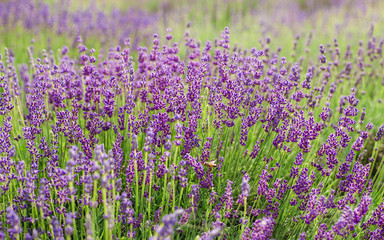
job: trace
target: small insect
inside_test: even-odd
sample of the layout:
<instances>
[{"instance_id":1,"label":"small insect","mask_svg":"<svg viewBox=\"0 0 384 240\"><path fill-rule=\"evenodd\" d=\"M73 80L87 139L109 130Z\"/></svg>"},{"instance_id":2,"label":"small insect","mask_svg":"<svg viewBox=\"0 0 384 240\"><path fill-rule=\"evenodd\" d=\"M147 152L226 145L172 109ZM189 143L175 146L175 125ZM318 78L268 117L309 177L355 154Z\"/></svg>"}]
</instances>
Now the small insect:
<instances>
[{"instance_id":1,"label":"small insect","mask_svg":"<svg viewBox=\"0 0 384 240\"><path fill-rule=\"evenodd\" d=\"M217 164L215 164L215 160L214 160L210 162L204 162L203 164L208 167L212 169L212 168L217 167Z\"/></svg>"}]
</instances>

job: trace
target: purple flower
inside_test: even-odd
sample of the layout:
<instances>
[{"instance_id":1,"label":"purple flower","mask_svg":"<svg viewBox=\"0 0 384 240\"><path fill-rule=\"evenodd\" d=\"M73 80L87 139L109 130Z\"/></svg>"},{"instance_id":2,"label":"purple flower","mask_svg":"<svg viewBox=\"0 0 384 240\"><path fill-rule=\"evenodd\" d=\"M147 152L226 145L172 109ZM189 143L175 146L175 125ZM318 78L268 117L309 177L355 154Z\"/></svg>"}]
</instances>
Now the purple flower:
<instances>
[{"instance_id":1,"label":"purple flower","mask_svg":"<svg viewBox=\"0 0 384 240\"><path fill-rule=\"evenodd\" d=\"M361 151L362 148L364 143L364 138L360 137L359 136L355 142L354 141L353 147L352 145L353 150L357 151Z\"/></svg>"},{"instance_id":2,"label":"purple flower","mask_svg":"<svg viewBox=\"0 0 384 240\"><path fill-rule=\"evenodd\" d=\"M368 130L371 130L373 128L373 124L372 123L368 123L366 126L367 131Z\"/></svg>"},{"instance_id":3,"label":"purple flower","mask_svg":"<svg viewBox=\"0 0 384 240\"><path fill-rule=\"evenodd\" d=\"M225 188L225 192L222 198L222 200L225 204L225 211L226 209L225 216L227 218L231 217L230 216L233 204L232 187L233 182L228 179L227 182L227 187Z\"/></svg>"},{"instance_id":4,"label":"purple flower","mask_svg":"<svg viewBox=\"0 0 384 240\"><path fill-rule=\"evenodd\" d=\"M213 229L208 231L208 232L203 233L201 237L202 240L213 240L218 236L219 236L222 230L224 229L225 225L225 224L220 221L221 216L220 215L218 212L215 217L217 217L216 218L215 222L212 223L212 227Z\"/></svg>"},{"instance_id":5,"label":"purple flower","mask_svg":"<svg viewBox=\"0 0 384 240\"><path fill-rule=\"evenodd\" d=\"M325 225L324 223L320 225L319 229L317 234L316 234L314 239L317 240L332 240L334 239L334 235L333 235L332 231L326 231L328 230L326 224Z\"/></svg>"},{"instance_id":6,"label":"purple flower","mask_svg":"<svg viewBox=\"0 0 384 240\"><path fill-rule=\"evenodd\" d=\"M250 188L249 185L249 178L248 174L244 174L241 186L242 194L244 197L248 197L249 195Z\"/></svg>"},{"instance_id":7,"label":"purple flower","mask_svg":"<svg viewBox=\"0 0 384 240\"><path fill-rule=\"evenodd\" d=\"M251 158L254 159L256 158L260 150L260 145L263 141L263 140L261 141L256 141L256 144L255 144L253 149L250 155Z\"/></svg>"},{"instance_id":8,"label":"purple flower","mask_svg":"<svg viewBox=\"0 0 384 240\"><path fill-rule=\"evenodd\" d=\"M35 229L33 229L32 232L32 234L28 233L25 234L25 239L27 240L31 240L38 239L39 235L37 230ZM0 233L0 238L2 237ZM4 237L5 239L5 236Z\"/></svg>"},{"instance_id":9,"label":"purple flower","mask_svg":"<svg viewBox=\"0 0 384 240\"><path fill-rule=\"evenodd\" d=\"M267 217L262 218L264 219L259 219L254 222L252 229L251 239L258 240L268 240L272 236L273 230L275 224L275 220L273 218Z\"/></svg>"},{"instance_id":10,"label":"purple flower","mask_svg":"<svg viewBox=\"0 0 384 240\"><path fill-rule=\"evenodd\" d=\"M54 235L54 237L55 239L64 240L64 237L62 227L61 228L60 223L56 216L54 216L52 220L52 227Z\"/></svg>"},{"instance_id":11,"label":"purple flower","mask_svg":"<svg viewBox=\"0 0 384 240\"><path fill-rule=\"evenodd\" d=\"M368 195L363 195L363 196L359 205L355 210L353 210L348 206L345 207L339 219L332 228L333 232L337 234L338 235L346 237L350 234L350 232L355 230L355 226L360 223L361 220L368 211L369 209L369 205L371 204L372 200Z\"/></svg>"},{"instance_id":12,"label":"purple flower","mask_svg":"<svg viewBox=\"0 0 384 240\"><path fill-rule=\"evenodd\" d=\"M382 125L379 129L377 133L376 132L375 141L380 141L384 135L384 125Z\"/></svg>"},{"instance_id":13,"label":"purple flower","mask_svg":"<svg viewBox=\"0 0 384 240\"><path fill-rule=\"evenodd\" d=\"M73 220L75 219L75 215L72 213L67 213L66 216L66 220L65 235L71 236L72 235L74 230L73 231L73 226L72 226L74 221Z\"/></svg>"},{"instance_id":14,"label":"purple flower","mask_svg":"<svg viewBox=\"0 0 384 240\"><path fill-rule=\"evenodd\" d=\"M7 207L6 210L6 216L7 222L10 226L10 228L8 228L8 232L9 232L11 238L14 239L19 238L17 237L22 231L22 229L20 223L20 219L16 212L11 208L13 207Z\"/></svg>"},{"instance_id":15,"label":"purple flower","mask_svg":"<svg viewBox=\"0 0 384 240\"><path fill-rule=\"evenodd\" d=\"M299 152L296 157L295 160L294 164L297 165L301 165L302 164L304 159L303 158L303 154L300 152Z\"/></svg>"},{"instance_id":16,"label":"purple flower","mask_svg":"<svg viewBox=\"0 0 384 240\"><path fill-rule=\"evenodd\" d=\"M373 212L371 217L364 223L363 222L362 227L366 232L366 237L372 240L378 240L383 238L384 234L384 202L381 202ZM374 228L373 229L373 230L370 229Z\"/></svg>"},{"instance_id":17,"label":"purple flower","mask_svg":"<svg viewBox=\"0 0 384 240\"><path fill-rule=\"evenodd\" d=\"M237 202L238 204L242 204L243 205L245 200L249 195L250 187L248 181L249 183L249 178L248 174L244 174L242 181L241 188L241 194Z\"/></svg>"},{"instance_id":18,"label":"purple flower","mask_svg":"<svg viewBox=\"0 0 384 240\"><path fill-rule=\"evenodd\" d=\"M306 233L304 232L302 232L299 237L299 240L305 240L306 236Z\"/></svg>"},{"instance_id":19,"label":"purple flower","mask_svg":"<svg viewBox=\"0 0 384 240\"><path fill-rule=\"evenodd\" d=\"M162 224L155 227L156 235L151 237L150 239L154 240L159 239L163 239L170 238L172 235L173 234L175 225L178 223L178 216L182 214L185 211L182 209L178 209L173 213L166 215L162 218Z\"/></svg>"},{"instance_id":20,"label":"purple flower","mask_svg":"<svg viewBox=\"0 0 384 240\"><path fill-rule=\"evenodd\" d=\"M134 134L132 136L132 142L131 140L132 148L133 149L137 149L138 147L138 143L137 136L138 135Z\"/></svg>"},{"instance_id":21,"label":"purple flower","mask_svg":"<svg viewBox=\"0 0 384 240\"><path fill-rule=\"evenodd\" d=\"M313 183L313 179L308 177L308 171L310 171L306 168L304 168L301 173L299 177L296 181L294 185L292 186L292 190L297 194L300 199L303 199L305 195L304 194L309 192L310 189Z\"/></svg>"},{"instance_id":22,"label":"purple flower","mask_svg":"<svg viewBox=\"0 0 384 240\"><path fill-rule=\"evenodd\" d=\"M194 185L191 186L191 192L190 196L192 200L192 204L191 204L194 208L195 213L197 210L198 205L200 196L199 195L199 185L194 184Z\"/></svg>"}]
</instances>

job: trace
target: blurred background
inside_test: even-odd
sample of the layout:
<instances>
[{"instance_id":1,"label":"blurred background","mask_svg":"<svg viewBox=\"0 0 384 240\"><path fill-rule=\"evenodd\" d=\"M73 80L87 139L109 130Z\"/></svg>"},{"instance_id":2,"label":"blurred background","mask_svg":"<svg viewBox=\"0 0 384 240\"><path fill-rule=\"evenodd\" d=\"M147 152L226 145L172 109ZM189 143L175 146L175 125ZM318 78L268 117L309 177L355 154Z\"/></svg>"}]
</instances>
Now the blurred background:
<instances>
[{"instance_id":1,"label":"blurred background","mask_svg":"<svg viewBox=\"0 0 384 240\"><path fill-rule=\"evenodd\" d=\"M153 34L157 33L164 38L168 30L173 36L173 40L181 42L186 31L192 36L200 41L213 40L219 36L224 27L228 26L232 32L231 41L244 48L256 47L263 41L273 39L270 43L271 47L282 47L282 54L291 55L292 44L296 44L300 49L299 37L306 37L310 34L316 34L316 40L320 42L324 39L332 39L337 36L342 47L345 41L359 41L376 23L375 32L383 32L379 26L383 26L383 14L384 5L382 1L372 0L257 0L143 0L139 1L129 0L87 0L81 1L59 0L0 0L0 43L1 49L7 47L12 54L17 53L19 61L24 62L28 60L27 47L33 43L35 50L47 49L55 51L64 45L75 48L77 36L81 36L85 44L96 49L106 49L110 47L123 44L126 37L131 39L131 49L136 49L140 46L148 46L152 39ZM279 42L273 40L283 35Z\"/></svg>"}]
</instances>

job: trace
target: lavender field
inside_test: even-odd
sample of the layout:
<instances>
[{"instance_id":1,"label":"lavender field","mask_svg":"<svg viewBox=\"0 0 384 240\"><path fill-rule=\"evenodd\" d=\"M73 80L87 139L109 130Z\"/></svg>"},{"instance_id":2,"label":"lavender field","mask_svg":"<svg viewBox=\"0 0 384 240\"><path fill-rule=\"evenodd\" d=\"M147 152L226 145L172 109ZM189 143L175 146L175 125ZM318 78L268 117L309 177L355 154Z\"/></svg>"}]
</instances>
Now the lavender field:
<instances>
[{"instance_id":1,"label":"lavender field","mask_svg":"<svg viewBox=\"0 0 384 240\"><path fill-rule=\"evenodd\" d=\"M208 1L200 0L84 1L54 0L1 0L0 8L0 239L32 240L39 239L145 239L206 240L221 239L264 240L271 239L328 240L361 239L384 240L384 2L372 0L260 0Z\"/></svg>"}]
</instances>

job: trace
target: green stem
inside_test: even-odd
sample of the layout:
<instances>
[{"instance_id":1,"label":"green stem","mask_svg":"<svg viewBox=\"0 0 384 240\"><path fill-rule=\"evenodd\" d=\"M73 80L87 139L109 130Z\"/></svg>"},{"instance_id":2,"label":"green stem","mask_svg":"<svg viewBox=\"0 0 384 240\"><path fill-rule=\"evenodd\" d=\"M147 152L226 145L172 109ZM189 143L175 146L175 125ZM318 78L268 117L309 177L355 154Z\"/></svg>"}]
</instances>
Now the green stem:
<instances>
[{"instance_id":1,"label":"green stem","mask_svg":"<svg viewBox=\"0 0 384 240\"><path fill-rule=\"evenodd\" d=\"M134 160L135 176L136 183L135 186L135 194L136 192L135 201L135 219L139 218L138 217L138 214L139 210L138 212L139 198L139 191L138 187L139 183L138 172L137 160L135 158Z\"/></svg>"},{"instance_id":2,"label":"green stem","mask_svg":"<svg viewBox=\"0 0 384 240\"><path fill-rule=\"evenodd\" d=\"M74 189L73 182L71 181L69 182L69 186L71 193L71 203L72 213L75 214L76 210L75 203L75 199L73 194L72 193ZM73 220L73 235L74 239L78 239L77 229L76 224L76 216Z\"/></svg>"},{"instance_id":3,"label":"green stem","mask_svg":"<svg viewBox=\"0 0 384 240\"><path fill-rule=\"evenodd\" d=\"M163 212L167 214L168 208L165 207L166 205L166 197L168 192L167 189L167 185L168 173L165 173L164 178L163 189L163 193L162 202L161 206L165 206L163 207ZM166 158L166 161L165 166L168 167L168 158Z\"/></svg>"},{"instance_id":4,"label":"green stem","mask_svg":"<svg viewBox=\"0 0 384 240\"><path fill-rule=\"evenodd\" d=\"M97 217L97 209L96 207L92 207L91 214L92 214L91 218L95 220L93 221L92 222L92 234L93 232L94 237L98 238L98 234ZM97 193L97 182L98 181L94 180L93 193L93 198L92 202L95 203L97 203L98 194Z\"/></svg>"},{"instance_id":5,"label":"green stem","mask_svg":"<svg viewBox=\"0 0 384 240\"><path fill-rule=\"evenodd\" d=\"M175 199L172 203L172 210L175 211L176 195L176 189L174 177L172 179L172 183L174 198ZM178 150L178 147L177 145L175 152L173 161L173 165L175 168L176 164Z\"/></svg>"},{"instance_id":6,"label":"green stem","mask_svg":"<svg viewBox=\"0 0 384 240\"><path fill-rule=\"evenodd\" d=\"M243 221L241 229L240 237L242 236L245 228L245 221L247 210L247 198L245 198L244 204L244 208Z\"/></svg>"},{"instance_id":7,"label":"green stem","mask_svg":"<svg viewBox=\"0 0 384 240\"><path fill-rule=\"evenodd\" d=\"M145 156L144 161L145 162L144 167L144 177L142 183L142 189L141 196L144 196L145 188L146 185L145 184L147 175L148 157L148 152L145 152ZM145 198L143 197L141 198L140 207L141 205L140 210L140 212L143 212L144 202Z\"/></svg>"},{"instance_id":8,"label":"green stem","mask_svg":"<svg viewBox=\"0 0 384 240\"><path fill-rule=\"evenodd\" d=\"M107 240L112 239L109 234L109 229L108 225L109 217L108 218L104 218L104 239ZM103 186L102 191L103 205L104 211L104 215L107 215L108 213L107 211L108 207L106 195L106 188L104 187Z\"/></svg>"}]
</instances>

